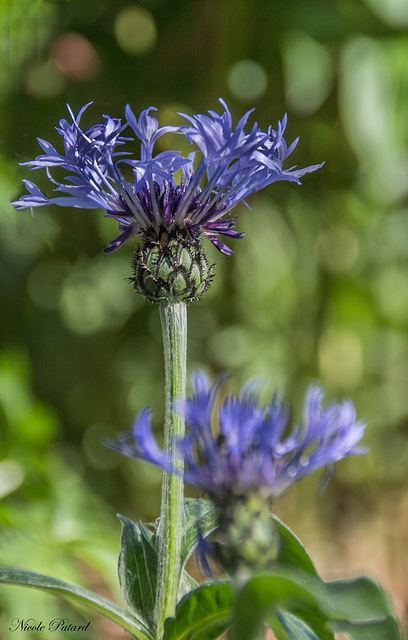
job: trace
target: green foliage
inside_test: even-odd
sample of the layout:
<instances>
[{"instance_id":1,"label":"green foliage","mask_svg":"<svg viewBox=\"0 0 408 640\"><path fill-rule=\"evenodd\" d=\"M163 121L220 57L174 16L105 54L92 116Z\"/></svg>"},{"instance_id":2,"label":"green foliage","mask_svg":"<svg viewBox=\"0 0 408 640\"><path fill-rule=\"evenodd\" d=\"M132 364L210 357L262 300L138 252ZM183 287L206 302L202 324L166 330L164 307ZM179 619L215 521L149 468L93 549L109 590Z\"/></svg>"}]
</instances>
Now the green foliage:
<instances>
[{"instance_id":1,"label":"green foliage","mask_svg":"<svg viewBox=\"0 0 408 640\"><path fill-rule=\"evenodd\" d=\"M186 498L184 502L184 520L181 555L183 565L185 563L197 544L198 535L205 537L217 528L218 512L213 503L209 500Z\"/></svg>"},{"instance_id":2,"label":"green foliage","mask_svg":"<svg viewBox=\"0 0 408 640\"><path fill-rule=\"evenodd\" d=\"M317 573L304 547L293 533L274 516L281 538L281 555L276 570L244 579L238 578L232 602L231 585L227 582L213 582L193 590L182 599L177 608L175 619L166 621L165 640L173 640L185 638L204 638L214 640L232 624L235 640L252 640L262 636L262 628L267 621L279 640L334 640L334 633L344 630L357 640L363 639L370 630L373 640L381 640L386 637L390 640L400 640L398 626L385 595L377 584L365 578L349 581L323 582Z\"/></svg>"},{"instance_id":3,"label":"green foliage","mask_svg":"<svg viewBox=\"0 0 408 640\"><path fill-rule=\"evenodd\" d=\"M368 419L371 455L339 465L330 489L313 501L313 526L325 540L350 533L347 521L370 516L382 497L391 522L407 479L408 245L407 187L408 99L407 16L406 3L365 0L360 2L229 0L213 3L146 1L146 11L157 28L157 43L143 55L132 56L123 49L113 27L128 2L10 0L0 4L1 165L0 170L0 290L2 314L0 333L0 475L2 535L0 557L49 572L54 568L74 581L82 577L68 557L91 564L109 585L115 539L109 523L113 508L152 521L158 514L160 477L156 471L105 452L98 440L128 428L140 407L150 403L158 414L162 406L162 366L157 311L134 296L126 279L131 275L132 247L125 247L114 256L99 255L117 227L100 212L49 210L16 213L8 202L18 194L25 170L16 164L39 154L36 135L61 143L53 129L69 101L75 110L93 98L92 117L105 113L122 116L126 101L137 111L155 103L161 123L173 121L178 110L193 112L217 107L218 95L226 96L236 120L246 108L256 107L255 119L264 127L289 111L288 138L301 137L292 158L298 166L326 160L324 169L305 178L302 187L274 185L240 209L239 227L247 237L235 245L236 255L226 259L209 248L210 260L218 262L213 285L199 305L191 305L189 324L190 368L204 366L213 373L228 367L240 382L251 376L267 376L270 387L282 388L297 410L308 381L319 378L331 395L351 394L361 417ZM268 80L264 93L249 101L233 92L237 65L242 59L255 62ZM84 77L64 65L60 37L75 33L91 47ZM311 561L281 523L281 564L299 566L312 577L316 574ZM294 489L289 505L295 521L312 520L309 485ZM337 622L335 628L371 640L373 623ZM278 614L283 633L313 634L294 618ZM388 568L396 594L401 560L387 553ZM5 615L16 609L20 599L2 588ZM375 633L391 639L390 622L375 623ZM185 572L181 580L181 594L195 586ZM26 598L27 607L38 611L39 601ZM164 147L178 144L170 135L163 139ZM239 88L251 87L251 77L242 78ZM405 541L406 530L392 532ZM321 518L331 517L327 532ZM102 515L92 524L90 512Z\"/></svg>"},{"instance_id":4,"label":"green foliage","mask_svg":"<svg viewBox=\"0 0 408 640\"><path fill-rule=\"evenodd\" d=\"M158 481L150 471L141 471L150 484L148 492L133 492L134 473L124 464L90 454L81 445L82 434L97 427L111 434L128 427L137 411L146 402L160 412L162 371L155 310L133 295L127 279L131 274L132 247L124 247L117 255L101 256L100 251L117 227L100 212L63 211L59 208L16 213L8 202L18 193L25 170L16 164L39 153L36 136L51 138L57 147L60 141L53 128L64 114L65 100L76 110L91 98L95 103L85 115L85 125L105 111L120 116L127 101L137 110L156 103L162 124L175 120L177 111L215 109L218 95L226 96L236 119L244 109L255 106L258 123L265 126L289 110L288 138L301 136L292 161L299 165L326 160L324 169L304 179L304 185L274 185L250 202L253 214L242 207L238 226L247 236L235 245L236 255L228 259L208 249L217 266L213 285L201 303L190 310L190 366L204 366L215 372L228 367L239 380L265 375L296 404L310 379L320 379L332 395L351 393L361 415L371 421L372 463L364 461L340 482L364 486L365 482L400 484L406 480L406 422L408 406L404 387L408 323L405 160L408 135L405 115L408 105L406 35L396 27L399 2L388 15L386 4L373 0L358 3L317 1L284 3L241 0L239 12L231 0L203 8L188 0L181 11L160 0L147 3L146 11L158 34L153 49L135 57L122 49L114 26L127 2L60 2L15 0L3 4L0 13L3 53L0 74L4 79L0 136L2 142L0 219L2 251L0 292L4 314L0 348L25 348L33 365L31 383L37 399L51 403L63 427L62 438L88 466L89 483L124 513L128 507L146 520L156 517L156 505L144 497L157 490ZM235 95L230 80L236 64L244 59L257 63L268 79L264 95L250 100ZM74 33L82 38L99 61L99 76L91 55L80 60L95 75L86 80L64 65L62 41L72 58L77 46L60 37ZM209 62L201 54L209 31L215 37ZM162 138L164 148L178 144L171 135ZM41 71L42 83L33 81ZM194 29L194 38L184 38Z\"/></svg>"},{"instance_id":5,"label":"green foliage","mask_svg":"<svg viewBox=\"0 0 408 640\"><path fill-rule=\"evenodd\" d=\"M321 640L333 640L333 635L325 631L325 626L328 619L319 609L317 600L304 583L283 576L267 575L251 578L240 589L234 601L234 619L236 640L251 640L258 637L259 632L267 618L274 629L274 615L282 609L294 613L299 607L305 615L305 622L311 624L314 631L321 636Z\"/></svg>"},{"instance_id":6,"label":"green foliage","mask_svg":"<svg viewBox=\"0 0 408 640\"><path fill-rule=\"evenodd\" d=\"M346 631L357 640L400 640L397 622L393 616L386 597L377 584L365 578L348 581L323 582L317 574L306 551L293 533L277 519L275 520L282 538L281 561L273 571L244 578L244 574L237 574L233 586L230 580L212 581L190 590L178 603L174 617L166 620L163 640L215 640L232 626L235 640L258 640L262 635L265 623L269 624L279 640L335 640L334 632ZM85 605L114 621L139 640L153 640L155 626L153 616L157 567L155 536L141 523L137 525L120 515L123 525L119 566L119 579L123 598L128 608L127 612L95 594L57 579L24 570L5 567L0 567L0 582L28 587L65 597L77 604ZM187 500L183 542L183 549L193 548L191 529L204 535L213 529L215 512L205 500Z\"/></svg>"},{"instance_id":7,"label":"green foliage","mask_svg":"<svg viewBox=\"0 0 408 640\"><path fill-rule=\"evenodd\" d=\"M157 559L157 554L154 541L154 537L140 521L138 526L123 516L119 516L123 524L123 528L121 540L121 547L118 566L119 581L123 600L131 612L139 612L146 621L152 622L156 591Z\"/></svg>"},{"instance_id":8,"label":"green foliage","mask_svg":"<svg viewBox=\"0 0 408 640\"><path fill-rule=\"evenodd\" d=\"M362 578L355 581L324 582L317 578L313 579L299 572L283 571L277 568L276 572L252 577L240 587L234 601L234 627L236 640L251 640L256 638L266 620L277 633L279 640L301 640L315 637L321 640L334 640L334 634L329 630L346 630L353 638L360 639L371 629L371 640L383 640L385 630L389 640L400 640L397 622L392 615L383 592L374 582ZM301 619L300 623L295 622L296 618ZM287 612L296 617L286 616Z\"/></svg>"},{"instance_id":9,"label":"green foliage","mask_svg":"<svg viewBox=\"0 0 408 640\"><path fill-rule=\"evenodd\" d=\"M336 632L346 633L356 640L401 640L396 621L389 617L384 620L378 621L370 621L362 623L352 623L346 620L340 621L333 625Z\"/></svg>"},{"instance_id":10,"label":"green foliage","mask_svg":"<svg viewBox=\"0 0 408 640\"><path fill-rule=\"evenodd\" d=\"M153 640L153 635L142 621L124 611L109 601L81 588L64 582L58 579L36 573L14 568L4 567L0 567L0 582L10 584L46 591L51 594L61 596L70 600L79 605L89 607L100 614L105 616L119 625L138 640Z\"/></svg>"},{"instance_id":11,"label":"green foliage","mask_svg":"<svg viewBox=\"0 0 408 640\"><path fill-rule=\"evenodd\" d=\"M276 612L274 619L274 632L278 640L290 640L294 639L299 640L320 640L318 636L314 633L310 627L305 624L302 620L291 614L282 611L280 612Z\"/></svg>"},{"instance_id":12,"label":"green foliage","mask_svg":"<svg viewBox=\"0 0 408 640\"><path fill-rule=\"evenodd\" d=\"M117 543L117 532L114 527L112 512L103 501L90 490L78 469L74 469L51 444L58 436L60 427L55 411L33 393L31 386L31 368L28 356L24 349L10 347L0 355L0 473L0 564L7 564L56 575L71 582L90 584L95 580L115 595L118 591L114 573ZM8 633L9 621L15 617L30 618L34 612L43 619L68 616L69 611L61 599L51 601L45 594L31 590L21 599L21 591L0 585L0 597L3 614L0 621L0 635ZM27 638L32 638L32 633L27 631Z\"/></svg>"},{"instance_id":13,"label":"green foliage","mask_svg":"<svg viewBox=\"0 0 408 640\"><path fill-rule=\"evenodd\" d=\"M137 614L153 625L157 580L157 543L156 536L140 522L137 525L123 516L118 516L122 522L123 527L118 565L119 580L122 597L129 610ZM211 502L201 499L186 498L184 505L184 520L182 536L181 562L183 567L179 591L180 597L194 589L197 585L193 578L184 569L185 564L197 544L198 535L205 536L216 528L217 511Z\"/></svg>"},{"instance_id":14,"label":"green foliage","mask_svg":"<svg viewBox=\"0 0 408 640\"><path fill-rule=\"evenodd\" d=\"M42 0L34 2L27 0L13 0L0 3L0 51L4 60L9 60L9 68L5 69L6 65L0 65L0 87L2 91L10 90L14 83L14 87L18 86L19 76L25 63L41 51L50 32L52 27L53 18L55 14L53 4Z\"/></svg>"},{"instance_id":15,"label":"green foliage","mask_svg":"<svg viewBox=\"0 0 408 640\"><path fill-rule=\"evenodd\" d=\"M273 514L270 515L277 525L280 542L279 564L285 566L291 567L292 566L305 572L314 577L317 576L317 572L309 555L302 543L288 527L278 518Z\"/></svg>"},{"instance_id":16,"label":"green foliage","mask_svg":"<svg viewBox=\"0 0 408 640\"><path fill-rule=\"evenodd\" d=\"M166 620L164 640L214 640L230 627L231 623L232 588L230 584L225 582L220 582L201 586L184 597L177 606L175 618Z\"/></svg>"}]
</instances>

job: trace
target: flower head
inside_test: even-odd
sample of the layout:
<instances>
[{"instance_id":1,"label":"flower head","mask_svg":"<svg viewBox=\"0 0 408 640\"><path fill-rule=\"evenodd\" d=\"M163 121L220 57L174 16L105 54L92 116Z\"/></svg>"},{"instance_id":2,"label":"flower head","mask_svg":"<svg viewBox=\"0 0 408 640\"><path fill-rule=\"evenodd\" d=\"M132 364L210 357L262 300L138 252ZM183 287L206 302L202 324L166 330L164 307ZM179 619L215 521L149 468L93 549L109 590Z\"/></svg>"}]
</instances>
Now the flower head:
<instances>
[{"instance_id":1,"label":"flower head","mask_svg":"<svg viewBox=\"0 0 408 640\"><path fill-rule=\"evenodd\" d=\"M263 488L269 497L277 496L298 480L318 469L337 462L348 455L365 453L366 449L357 445L363 436L366 424L357 420L355 408L351 400L330 403L322 407L323 392L319 386L310 386L305 396L303 425L295 425L289 430L290 412L276 397L266 406L261 406L253 390L249 387L238 396L226 396L222 403L218 402L222 379L218 379L212 386L202 374L196 373L193 379L194 394L178 406L186 421L187 435L179 444L180 453L184 461L186 481L209 494L216 504L223 506L232 496L241 497ZM111 447L128 456L143 458L169 470L165 453L156 445L150 426L150 413L145 409L137 419L131 432L122 434ZM212 417L217 406L218 430L213 427Z\"/></svg>"},{"instance_id":2,"label":"flower head","mask_svg":"<svg viewBox=\"0 0 408 640\"><path fill-rule=\"evenodd\" d=\"M12 203L19 209L55 204L61 206L104 209L106 216L118 222L120 234L103 250L110 254L136 235L143 243L137 246L133 263L133 282L136 290L152 302L170 299L189 301L199 298L211 283L213 266L209 266L200 239L206 236L224 255L233 253L221 238L241 238L243 234L234 229L236 218L231 212L234 207L252 193L278 180L299 182L301 176L322 166L316 165L299 170L283 168L283 163L295 147L297 140L288 147L283 137L286 124L286 116L275 131L270 127L265 133L255 125L247 134L244 129L251 112L245 113L234 129L230 112L225 102L220 100L224 110L221 115L210 110L209 115L182 115L190 124L179 126L159 126L158 120L150 114L154 107L143 110L137 119L128 104L125 110L126 123L122 124L120 119L104 116L105 121L85 129L81 128L80 121L87 104L75 116L68 105L72 125L62 118L56 131L63 137L64 153L60 153L48 142L37 139L44 152L33 161L22 163L36 169L45 168L55 192L66 194L47 198L31 180L24 181L29 194ZM194 151L185 158L177 151L154 152L155 143L166 133L179 133L198 148L201 156L196 162ZM137 158L126 146L136 138L140 141L140 152ZM50 172L58 167L66 173L60 182Z\"/></svg>"},{"instance_id":3,"label":"flower head","mask_svg":"<svg viewBox=\"0 0 408 640\"><path fill-rule=\"evenodd\" d=\"M335 463L347 455L364 453L365 449L358 445L364 433L365 423L356 420L354 404L349 400L322 405L323 390L316 386L310 386L305 397L303 425L295 425L289 428L290 412L275 396L267 406L261 406L252 386L247 386L239 396L226 396L222 403L219 398L223 379L219 377L212 386L202 374L196 373L193 379L194 394L179 404L178 410L186 419L187 435L178 442L179 454L184 463L184 475L187 482L206 492L218 508L218 537L210 544L198 538L198 550L203 568L209 570L205 555L209 552L228 571L235 571L242 566L256 570L273 567L279 559L281 544L279 533L270 515L271 500L298 480L320 468ZM111 448L127 456L144 458L173 473L180 473L180 466L172 467L168 456L157 444L151 431L149 410L145 409L137 418L131 432L121 434L115 442L107 443Z\"/></svg>"},{"instance_id":4,"label":"flower head","mask_svg":"<svg viewBox=\"0 0 408 640\"><path fill-rule=\"evenodd\" d=\"M301 176L322 166L316 165L299 170L283 168L283 163L295 147L297 140L288 147L283 137L286 124L286 116L275 131L270 127L265 133L255 124L247 134L244 129L251 112L245 113L234 129L230 112L225 102L220 100L224 110L221 115L213 111L206 115L199 114L192 116L181 114L190 124L182 126L159 126L158 120L150 114L154 107L146 108L137 119L128 104L125 110L126 121L123 126L120 119L104 116L105 121L85 130L80 127L81 116L90 103L84 106L75 117L68 105L72 125L62 118L56 131L63 137L64 153L60 153L48 142L37 139L44 152L33 161L22 163L35 169L44 168L56 191L67 195L46 197L31 180L24 181L29 194L12 203L19 209L55 204L84 208L100 208L106 211L106 216L118 220L120 235L110 242L106 252L113 252L135 235L144 240L146 233L160 235L164 229L168 234L175 230L182 230L191 241L205 235L224 254L232 253L220 237L238 238L244 235L234 229L235 217L230 216L232 209L249 195L278 180L299 181ZM201 159L195 163L195 152L184 158L178 151L164 151L154 154L154 145L159 138L168 132L177 132L185 137L201 151ZM124 150L123 145L135 137L141 142L139 158ZM56 166L61 168L67 173L60 183L50 173ZM175 174L180 170L180 178L176 180ZM126 128L127 138L122 135Z\"/></svg>"}]
</instances>

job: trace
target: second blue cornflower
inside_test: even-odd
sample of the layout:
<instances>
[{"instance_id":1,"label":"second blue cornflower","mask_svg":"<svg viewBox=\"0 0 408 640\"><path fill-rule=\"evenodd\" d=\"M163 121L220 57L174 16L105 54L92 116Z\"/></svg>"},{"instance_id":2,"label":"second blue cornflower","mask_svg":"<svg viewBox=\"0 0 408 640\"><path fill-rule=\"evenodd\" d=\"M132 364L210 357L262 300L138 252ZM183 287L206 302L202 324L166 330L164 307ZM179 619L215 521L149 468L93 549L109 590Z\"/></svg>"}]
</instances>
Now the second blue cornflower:
<instances>
[{"instance_id":1,"label":"second blue cornflower","mask_svg":"<svg viewBox=\"0 0 408 640\"><path fill-rule=\"evenodd\" d=\"M220 402L222 377L211 385L204 375L197 373L193 379L194 394L179 404L178 409L186 419L187 436L178 443L179 453L184 463L184 480L207 494L220 511L219 530L225 537L226 544L222 546L222 562L226 568L236 568L240 563L256 567L259 561L264 566L276 559L279 546L276 542L275 530L269 513L272 500L294 483L317 470L334 464L349 455L365 453L366 449L359 444L367 424L356 419L355 407L350 399L322 406L323 392L319 386L310 386L305 397L303 424L296 424L290 428L290 410L275 398L265 406L261 405L252 387L248 387L238 396L227 396ZM149 409L141 411L131 431L121 435L107 446L129 457L143 458L160 466L168 471L180 472L172 468L166 455L158 446L151 431Z\"/></svg>"}]
</instances>

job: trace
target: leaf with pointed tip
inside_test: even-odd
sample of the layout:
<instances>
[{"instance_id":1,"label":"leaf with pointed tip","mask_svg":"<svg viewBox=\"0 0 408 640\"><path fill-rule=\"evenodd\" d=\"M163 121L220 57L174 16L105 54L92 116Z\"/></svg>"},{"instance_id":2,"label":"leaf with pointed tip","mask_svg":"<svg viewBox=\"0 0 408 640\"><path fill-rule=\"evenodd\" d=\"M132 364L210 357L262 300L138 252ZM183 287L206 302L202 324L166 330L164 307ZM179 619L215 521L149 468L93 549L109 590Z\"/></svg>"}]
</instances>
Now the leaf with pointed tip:
<instances>
[{"instance_id":1,"label":"leaf with pointed tip","mask_svg":"<svg viewBox=\"0 0 408 640\"><path fill-rule=\"evenodd\" d=\"M326 614L320 610L318 600L308 587L307 581L293 579L293 572L287 574L280 572L252 577L241 587L236 596L234 604L234 624L236 640L251 640L257 637L266 619L270 621L273 630L275 630L274 621L274 614L283 610L297 614L297 609L306 615L302 616L305 622L317 636L321 640L334 640L333 634L327 629L326 625L328 618ZM283 633L281 623L278 623L276 630L281 632L281 637L286 639Z\"/></svg>"},{"instance_id":2,"label":"leaf with pointed tip","mask_svg":"<svg viewBox=\"0 0 408 640\"><path fill-rule=\"evenodd\" d=\"M62 597L81 606L87 606L116 623L138 640L154 640L154 635L145 622L136 616L131 614L105 599L91 592L49 576L15 568L0 566L0 583L23 586L47 592L53 595Z\"/></svg>"},{"instance_id":3,"label":"leaf with pointed tip","mask_svg":"<svg viewBox=\"0 0 408 640\"><path fill-rule=\"evenodd\" d=\"M377 584L366 578L325 583L318 577L314 578L306 573L280 567L273 572L252 577L239 589L234 606L234 622L237 640L250 640L256 637L265 620L269 621L278 638L285 640L293 638L297 639L296 632L292 630L293 636L283 628L277 614L282 611L288 612L304 623L321 640L333 640L334 636L331 630L345 630L357 640L366 640L370 631L370 640L400 640L397 622L392 616L386 596ZM280 623L274 627L276 620Z\"/></svg>"},{"instance_id":4,"label":"leaf with pointed tip","mask_svg":"<svg viewBox=\"0 0 408 640\"><path fill-rule=\"evenodd\" d=\"M140 612L147 621L152 621L156 594L157 572L157 554L154 542L155 536L141 522L137 525L123 516L118 515L123 524L118 569L119 579L122 597L128 608L134 613Z\"/></svg>"},{"instance_id":5,"label":"leaf with pointed tip","mask_svg":"<svg viewBox=\"0 0 408 640\"><path fill-rule=\"evenodd\" d=\"M178 600L179 600L190 592L197 588L199 586L197 582L189 575L185 569L183 569L181 576L178 593Z\"/></svg>"},{"instance_id":6,"label":"leaf with pointed tip","mask_svg":"<svg viewBox=\"0 0 408 640\"><path fill-rule=\"evenodd\" d=\"M293 566L306 572L314 576L319 576L310 557L302 543L297 537L278 517L273 514L271 514L272 519L274 520L277 526L280 538L281 549L279 557L279 563L284 565Z\"/></svg>"},{"instance_id":7,"label":"leaf with pointed tip","mask_svg":"<svg viewBox=\"0 0 408 640\"><path fill-rule=\"evenodd\" d=\"M271 626L273 629L277 640L321 640L302 620L291 614L282 611L275 614L270 620Z\"/></svg>"},{"instance_id":8,"label":"leaf with pointed tip","mask_svg":"<svg viewBox=\"0 0 408 640\"><path fill-rule=\"evenodd\" d=\"M182 536L181 556L183 565L184 565L197 543L199 535L203 537L208 535L218 527L218 511L212 502L202 499L186 498L184 502L184 520Z\"/></svg>"},{"instance_id":9,"label":"leaf with pointed tip","mask_svg":"<svg viewBox=\"0 0 408 640\"><path fill-rule=\"evenodd\" d=\"M367 578L362 577L354 580L347 580L324 583L327 601L329 605L328 611L330 612L332 619L337 621L332 625L335 631L345 631L357 640L400 640L400 636L397 622L392 614L387 596L377 583Z\"/></svg>"},{"instance_id":10,"label":"leaf with pointed tip","mask_svg":"<svg viewBox=\"0 0 408 640\"><path fill-rule=\"evenodd\" d=\"M385 594L375 583L365 578L359 578L355 580L324 583L327 595L332 602L330 614L338 619L343 617L348 619L342 623L336 622L332 628L336 631L343 630L337 625L344 624L344 629L357 639L397 640L399 638L398 625L395 619L391 615ZM272 514L273 518L277 524L281 539L280 566L297 568L307 572L312 576L319 577L310 557L300 541L290 529L278 518ZM313 610L303 611L299 609L295 613L305 620L313 616ZM374 618L374 622L358 622L369 619Z\"/></svg>"},{"instance_id":11,"label":"leaf with pointed tip","mask_svg":"<svg viewBox=\"0 0 408 640\"><path fill-rule=\"evenodd\" d=\"M215 640L230 627L231 623L232 591L232 587L230 583L223 581L200 586L181 600L176 609L175 618L168 618L165 623L164 640Z\"/></svg>"}]
</instances>

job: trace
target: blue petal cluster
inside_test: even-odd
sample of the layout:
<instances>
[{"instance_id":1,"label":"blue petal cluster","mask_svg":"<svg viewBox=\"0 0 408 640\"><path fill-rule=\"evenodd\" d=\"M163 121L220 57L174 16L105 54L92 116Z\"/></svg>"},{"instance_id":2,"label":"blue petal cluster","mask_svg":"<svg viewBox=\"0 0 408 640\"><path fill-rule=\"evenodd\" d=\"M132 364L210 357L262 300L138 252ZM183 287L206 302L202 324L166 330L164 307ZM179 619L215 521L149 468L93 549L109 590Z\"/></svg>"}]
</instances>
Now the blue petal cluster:
<instances>
[{"instance_id":1,"label":"blue petal cluster","mask_svg":"<svg viewBox=\"0 0 408 640\"><path fill-rule=\"evenodd\" d=\"M298 182L304 174L318 169L321 165L315 165L302 169L283 169L283 163L297 145L297 139L288 147L283 136L287 120L285 116L275 132L270 126L265 133L255 123L248 134L244 129L251 111L247 112L233 129L231 114L225 102L220 100L224 110L221 115L211 110L208 115L199 114L192 116L181 114L190 124L182 126L159 126L158 120L149 114L155 107L146 108L137 119L128 104L125 110L126 121L123 126L120 119L104 116L105 121L83 131L79 122L89 103L75 116L68 105L72 125L62 118L56 131L63 137L64 154L60 154L51 144L41 139L37 139L44 152L33 161L22 163L35 169L45 168L55 190L66 195L47 198L31 180L24 181L29 194L12 203L19 209L35 207L52 204L84 208L101 208L119 223L120 235L110 243L105 252L109 253L116 250L132 237L139 235L142 239L147 230L158 232L163 229L170 232L174 228L186 229L192 240L205 235L223 254L233 253L218 236L239 238L244 235L234 229L236 218L231 216L232 209L249 195L276 181L283 180ZM154 145L159 138L169 132L181 134L201 152L201 160L195 160L195 151L185 158L177 151L164 151L154 155ZM140 158L134 158L132 153L124 150L123 145L135 138L122 136L125 129L140 140ZM58 166L67 172L62 182L57 181L50 170ZM178 171L179 179L174 178Z\"/></svg>"},{"instance_id":2,"label":"blue petal cluster","mask_svg":"<svg viewBox=\"0 0 408 640\"><path fill-rule=\"evenodd\" d=\"M259 400L251 387L244 389L240 396L226 396L221 404L219 398L223 380L219 378L213 385L200 373L196 373L193 378L194 395L181 403L178 409L186 417L187 435L179 444L179 450L185 464L185 478L188 483L206 492L217 504L222 504L232 495L241 496L265 486L271 498L281 493L295 482L318 469L334 463L348 455L365 453L366 449L357 445L363 436L366 424L356 420L355 407L350 399L322 406L323 391L317 386L310 386L305 396L303 425L296 425L289 430L290 410L274 397L268 406L259 406ZM151 431L149 410L145 408L137 418L132 430L119 436L117 442L108 445L126 456L143 458L171 471L164 451L159 448ZM214 425L214 413L217 417Z\"/></svg>"}]
</instances>

